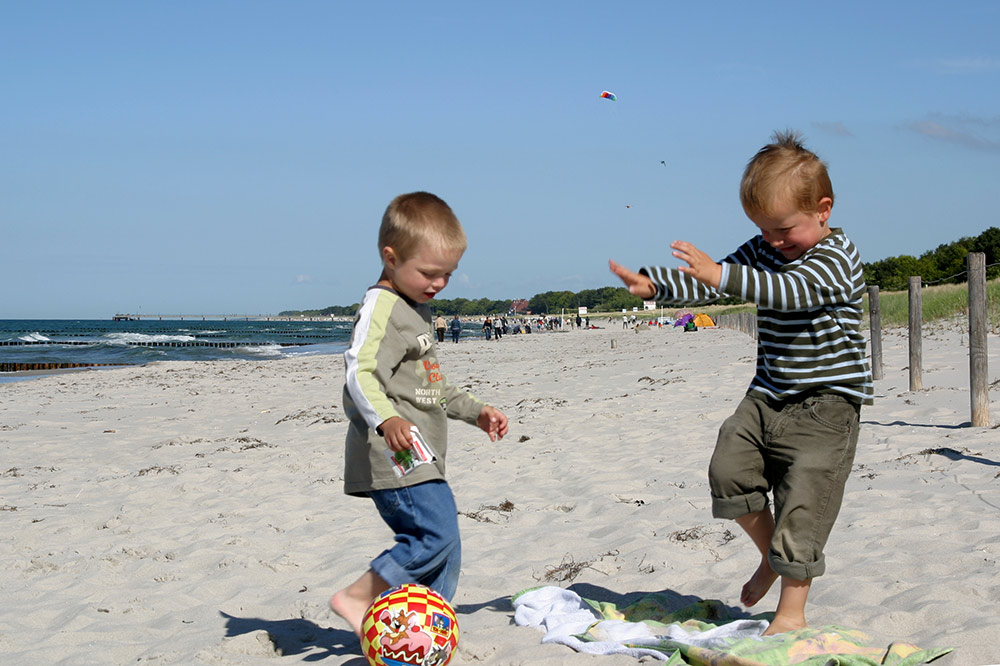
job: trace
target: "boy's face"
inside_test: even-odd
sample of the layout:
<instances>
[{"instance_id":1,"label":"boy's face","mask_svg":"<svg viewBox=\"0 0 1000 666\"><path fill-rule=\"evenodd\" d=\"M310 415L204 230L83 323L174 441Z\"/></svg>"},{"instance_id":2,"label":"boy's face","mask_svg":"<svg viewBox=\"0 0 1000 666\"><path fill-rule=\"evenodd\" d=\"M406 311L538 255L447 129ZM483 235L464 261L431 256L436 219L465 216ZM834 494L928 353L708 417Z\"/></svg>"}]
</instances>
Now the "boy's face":
<instances>
[{"instance_id":1,"label":"boy's face","mask_svg":"<svg viewBox=\"0 0 1000 666\"><path fill-rule=\"evenodd\" d=\"M412 256L402 261L391 247L383 248L383 277L380 283L393 289L416 303L424 304L431 300L446 287L452 274L457 269L462 253L428 246L424 246L417 249Z\"/></svg>"},{"instance_id":2,"label":"boy's face","mask_svg":"<svg viewBox=\"0 0 1000 666\"><path fill-rule=\"evenodd\" d=\"M759 213L750 217L758 227L765 241L782 254L786 260L792 261L797 259L831 233L827 223L832 207L831 198L824 197L817 205L816 209L810 212L803 212L792 202L780 202L774 206L769 214Z\"/></svg>"}]
</instances>

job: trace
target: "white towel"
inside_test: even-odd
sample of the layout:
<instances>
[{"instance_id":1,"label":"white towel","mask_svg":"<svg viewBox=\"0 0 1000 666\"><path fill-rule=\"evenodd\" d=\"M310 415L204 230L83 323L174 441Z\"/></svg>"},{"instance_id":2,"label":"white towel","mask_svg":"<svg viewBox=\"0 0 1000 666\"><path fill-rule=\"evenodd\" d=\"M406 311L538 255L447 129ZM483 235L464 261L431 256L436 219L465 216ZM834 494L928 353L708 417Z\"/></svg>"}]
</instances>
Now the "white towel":
<instances>
[{"instance_id":1,"label":"white towel","mask_svg":"<svg viewBox=\"0 0 1000 666\"><path fill-rule=\"evenodd\" d=\"M657 646L665 639L699 647L712 648L733 639L760 637L769 624L765 620L737 620L703 632L688 632L679 625L670 625L665 635L654 634L650 626L644 623L618 620L602 620L599 614L572 591L550 586L523 593L514 600L515 613L514 618L517 625L541 627L545 633L541 642L564 644L580 652L592 654L626 654L637 658L646 656L665 661L671 656L660 649L634 647L635 644ZM583 641L576 637L589 631L596 641Z\"/></svg>"}]
</instances>

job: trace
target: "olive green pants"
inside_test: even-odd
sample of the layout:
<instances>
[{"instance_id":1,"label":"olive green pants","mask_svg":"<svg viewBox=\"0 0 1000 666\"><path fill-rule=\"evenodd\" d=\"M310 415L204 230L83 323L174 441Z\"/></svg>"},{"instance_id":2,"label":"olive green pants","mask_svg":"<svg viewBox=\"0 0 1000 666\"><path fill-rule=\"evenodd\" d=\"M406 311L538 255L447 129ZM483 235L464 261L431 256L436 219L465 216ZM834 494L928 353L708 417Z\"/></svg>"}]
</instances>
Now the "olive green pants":
<instances>
[{"instance_id":1,"label":"olive green pants","mask_svg":"<svg viewBox=\"0 0 1000 666\"><path fill-rule=\"evenodd\" d=\"M773 495L775 527L768 554L768 561L776 573L799 581L823 575L825 569L824 548L840 509L845 485L853 463L858 437L860 406L838 395L819 394L784 403L773 403L747 396L721 427L709 471L713 517L733 519L769 508L768 493Z\"/></svg>"}]
</instances>

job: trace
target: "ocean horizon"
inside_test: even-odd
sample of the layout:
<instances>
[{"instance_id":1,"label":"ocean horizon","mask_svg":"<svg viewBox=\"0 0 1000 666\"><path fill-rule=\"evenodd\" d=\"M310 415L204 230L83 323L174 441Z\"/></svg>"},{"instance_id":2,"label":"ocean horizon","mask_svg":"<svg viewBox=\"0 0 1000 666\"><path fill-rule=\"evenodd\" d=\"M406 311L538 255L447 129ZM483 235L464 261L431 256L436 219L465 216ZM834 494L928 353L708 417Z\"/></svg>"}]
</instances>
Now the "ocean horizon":
<instances>
[{"instance_id":1,"label":"ocean horizon","mask_svg":"<svg viewBox=\"0 0 1000 666\"><path fill-rule=\"evenodd\" d=\"M193 316L182 319L99 320L95 319L0 319L0 383L8 383L64 370L139 365L162 361L266 360L296 356L344 353L349 344L352 321L346 318L328 319L204 319ZM474 330L478 334L478 325L467 321L463 337L467 339Z\"/></svg>"},{"instance_id":2,"label":"ocean horizon","mask_svg":"<svg viewBox=\"0 0 1000 666\"><path fill-rule=\"evenodd\" d=\"M342 353L349 343L351 322L343 320L246 320L185 318L181 319L104 320L84 319L22 319L0 320L0 381L71 368L94 368L144 364L160 361L207 361L227 359L268 360L291 356Z\"/></svg>"}]
</instances>

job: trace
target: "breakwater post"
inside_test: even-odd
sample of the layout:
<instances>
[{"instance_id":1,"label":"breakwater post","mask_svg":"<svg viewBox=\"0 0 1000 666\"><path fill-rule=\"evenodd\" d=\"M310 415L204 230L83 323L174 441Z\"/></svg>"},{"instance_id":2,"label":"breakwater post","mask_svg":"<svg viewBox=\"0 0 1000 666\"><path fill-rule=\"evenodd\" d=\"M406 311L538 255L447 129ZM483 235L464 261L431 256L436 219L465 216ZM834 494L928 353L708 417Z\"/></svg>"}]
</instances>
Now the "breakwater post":
<instances>
[{"instance_id":1,"label":"breakwater post","mask_svg":"<svg viewBox=\"0 0 1000 666\"><path fill-rule=\"evenodd\" d=\"M872 364L871 370L874 380L881 380L884 375L881 330L880 291L877 285L868 286L867 291L869 299L870 329L870 348Z\"/></svg>"},{"instance_id":2,"label":"breakwater post","mask_svg":"<svg viewBox=\"0 0 1000 666\"><path fill-rule=\"evenodd\" d=\"M921 286L922 280L920 276L910 276L909 281L909 289L908 293L909 303L908 315L909 355L909 391L922 390L922 297Z\"/></svg>"},{"instance_id":3,"label":"breakwater post","mask_svg":"<svg viewBox=\"0 0 1000 666\"><path fill-rule=\"evenodd\" d=\"M969 303L969 337L971 424L975 427L986 427L990 426L989 411L988 378L987 315L985 253L975 252L967 256Z\"/></svg>"}]
</instances>

